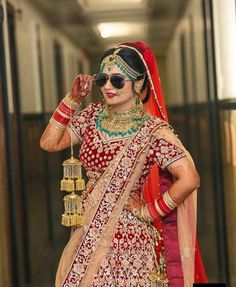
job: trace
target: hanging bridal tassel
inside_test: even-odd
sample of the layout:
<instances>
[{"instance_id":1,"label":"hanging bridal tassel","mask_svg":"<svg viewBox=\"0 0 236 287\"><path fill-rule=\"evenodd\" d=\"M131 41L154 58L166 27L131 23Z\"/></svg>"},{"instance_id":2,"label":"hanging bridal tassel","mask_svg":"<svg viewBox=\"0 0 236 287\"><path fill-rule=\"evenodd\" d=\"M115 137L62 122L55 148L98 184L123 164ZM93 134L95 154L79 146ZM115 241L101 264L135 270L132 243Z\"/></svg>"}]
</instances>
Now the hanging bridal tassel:
<instances>
[{"instance_id":1,"label":"hanging bridal tassel","mask_svg":"<svg viewBox=\"0 0 236 287\"><path fill-rule=\"evenodd\" d=\"M158 269L156 272L152 272L149 276L149 280L154 283L155 282L157 287L168 287L168 279L166 273L166 269L164 256L161 253L160 257Z\"/></svg>"},{"instance_id":2,"label":"hanging bridal tassel","mask_svg":"<svg viewBox=\"0 0 236 287\"><path fill-rule=\"evenodd\" d=\"M154 286L161 287L168 287L168 280L166 272L166 264L164 255L164 251L161 251L159 255L159 261L157 258L155 250L155 247L153 247L153 252L156 263L157 270L151 273L150 272L149 279L150 281L156 285ZM153 229L154 241L157 248L159 244L162 246L163 246L163 239L160 233L156 229L154 232L154 226Z\"/></svg>"},{"instance_id":3,"label":"hanging bridal tassel","mask_svg":"<svg viewBox=\"0 0 236 287\"><path fill-rule=\"evenodd\" d=\"M71 140L71 158L64 161L63 164L63 178L61 181L61 190L70 193L64 197L63 202L64 200L64 207L65 211L62 215L62 225L67 226L65 227L78 226L76 227L82 226L83 218L83 200L82 195L85 188L85 182L82 176L82 166L81 162L73 157L73 145ZM79 191L79 194L76 194L76 191Z\"/></svg>"},{"instance_id":4,"label":"hanging bridal tassel","mask_svg":"<svg viewBox=\"0 0 236 287\"><path fill-rule=\"evenodd\" d=\"M72 154L70 159L63 162L63 170L64 176L61 182L61 191L71 192L63 198L65 211L62 217L62 225L69 227L72 226L81 226L83 218L83 207L82 192L85 188L85 182L82 178L82 169L81 162L77 159L74 158ZM74 192L81 191L79 195Z\"/></svg>"}]
</instances>

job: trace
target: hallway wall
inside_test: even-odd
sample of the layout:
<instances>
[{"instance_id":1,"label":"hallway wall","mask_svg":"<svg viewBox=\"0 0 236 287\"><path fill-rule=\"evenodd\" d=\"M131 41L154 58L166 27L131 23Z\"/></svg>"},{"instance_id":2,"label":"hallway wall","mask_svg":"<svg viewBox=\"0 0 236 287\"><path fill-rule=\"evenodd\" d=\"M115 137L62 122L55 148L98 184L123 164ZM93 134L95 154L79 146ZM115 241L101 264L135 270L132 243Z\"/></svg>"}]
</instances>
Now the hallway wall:
<instances>
[{"instance_id":1,"label":"hallway wall","mask_svg":"<svg viewBox=\"0 0 236 287\"><path fill-rule=\"evenodd\" d=\"M48 287L53 285L56 268L63 248L69 236L69 231L60 225L63 195L58 188L62 175L62 161L68 157L68 152L46 153L39 148L39 141L42 133L59 101L70 90L73 79L77 73L94 73L98 71L99 54L88 54L86 50L76 45L56 27L52 27L44 14L26 0L8 0L9 46L4 39L2 22L0 28L0 167L0 223L3 227L0 232L0 287L2 282L8 287ZM235 153L236 148L235 131L235 96L231 93L229 102L222 89L227 67L222 65L223 54L218 42L224 35L216 29L214 13L219 13L219 7L213 6L214 0L190 0L177 26L169 47L163 48L157 55L164 93L170 117L170 121L183 143L192 154L201 178L201 186L198 193L198 231L201 250L210 282L230 282L232 286L236 285L235 221L236 184ZM82 104L81 108L87 106L90 101L96 101L100 99L98 88L91 97ZM6 58L5 51L10 51L9 62L4 62ZM7 0L0 0L1 5Z\"/></svg>"},{"instance_id":2,"label":"hallway wall","mask_svg":"<svg viewBox=\"0 0 236 287\"><path fill-rule=\"evenodd\" d=\"M176 28L166 59L168 84L167 85L167 100L171 122L185 145L193 156L201 178L201 185L198 192L198 230L200 245L208 276L210 282L228 282L229 286L235 286L235 260L236 256L235 243L235 223L234 219L236 210L235 206L236 198L235 171L234 156L236 148L235 137L235 108L236 92L232 78L236 76L233 70L236 65L235 55L236 39L235 12L235 1L230 0L224 4L220 1L198 1L192 0L189 4L181 20Z\"/></svg>"},{"instance_id":3,"label":"hallway wall","mask_svg":"<svg viewBox=\"0 0 236 287\"><path fill-rule=\"evenodd\" d=\"M12 27L10 37L11 48L5 44L5 49L14 49L15 57L11 57L11 66L6 67L10 72L12 85L17 91L13 98L19 105L14 104L13 109L7 105L2 106L6 109L6 122L1 122L2 135L0 140L4 140L3 132L14 123L14 113L18 114L17 119L18 123L17 128L9 129L6 138L8 142L17 137L19 142L18 150L20 155L19 162L14 155L15 151L10 148L6 155L8 162L4 163L4 157L1 156L1 167L9 168L19 166L20 174L15 173L11 176L13 183L18 174L22 181L21 185L13 184L9 186L0 181L4 188L1 192L1 203L5 209L1 209L2 216L1 221L5 229L1 229L0 243L2 247L0 282L4 282L4 286L32 286L43 286L54 281L55 272L63 247L68 239L69 233L60 223L63 206L63 195L60 191L59 186L62 175L62 162L67 155L66 152L51 154L42 151L39 146L40 137L51 115L61 98L70 90L74 77L79 73L89 73L89 61L82 50L74 44L56 28L49 25L45 17L26 1L11 0L8 4L9 11L13 9L17 12L9 15L8 20ZM0 92L5 101L10 95L7 88ZM9 212L7 208L9 197L13 212ZM1 145L1 152L4 151L4 141ZM8 177L6 173L1 174L3 179ZM10 230L8 220L11 222ZM57 66L60 60L61 66ZM14 39L15 47L12 46Z\"/></svg>"},{"instance_id":4,"label":"hallway wall","mask_svg":"<svg viewBox=\"0 0 236 287\"><path fill-rule=\"evenodd\" d=\"M185 13L175 31L167 56L167 66L169 83L167 86L169 90L167 100L170 116L170 120L183 143L192 155L201 179L201 185L198 191L198 233L200 245L206 269L210 282L219 282L220 264L218 260L218 248L216 234L217 227L216 223L214 197L214 189L212 165L210 132L208 98L206 70L206 59L204 44L204 22L201 1L190 1Z\"/></svg>"}]
</instances>

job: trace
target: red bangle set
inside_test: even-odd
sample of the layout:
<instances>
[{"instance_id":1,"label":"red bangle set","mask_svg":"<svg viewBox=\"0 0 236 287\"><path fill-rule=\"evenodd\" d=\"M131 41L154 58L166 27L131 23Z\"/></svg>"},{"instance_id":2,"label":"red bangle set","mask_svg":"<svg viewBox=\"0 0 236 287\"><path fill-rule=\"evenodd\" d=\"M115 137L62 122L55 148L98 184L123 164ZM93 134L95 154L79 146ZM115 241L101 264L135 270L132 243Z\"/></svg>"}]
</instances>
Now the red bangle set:
<instances>
[{"instance_id":1,"label":"red bangle set","mask_svg":"<svg viewBox=\"0 0 236 287\"><path fill-rule=\"evenodd\" d=\"M72 116L78 107L79 105L74 103L74 102L71 98L70 100L69 93L60 103L56 110L53 114L49 122L55 126L61 129L64 129L65 127L69 122Z\"/></svg>"},{"instance_id":2,"label":"red bangle set","mask_svg":"<svg viewBox=\"0 0 236 287\"><path fill-rule=\"evenodd\" d=\"M59 109L59 110L65 114L70 116L71 114L72 113L76 110L66 104L63 99L58 107Z\"/></svg>"},{"instance_id":3,"label":"red bangle set","mask_svg":"<svg viewBox=\"0 0 236 287\"><path fill-rule=\"evenodd\" d=\"M154 220L158 219L161 217L165 216L175 209L177 206L177 204L173 201L168 192L167 190L164 194L154 201L154 204L151 203L147 205L147 209L149 213L149 214L153 219Z\"/></svg>"},{"instance_id":4,"label":"red bangle set","mask_svg":"<svg viewBox=\"0 0 236 287\"><path fill-rule=\"evenodd\" d=\"M148 203L150 204L147 204L147 209L149 214L152 218L154 220L161 218L160 217L159 213L157 212L155 207L152 203Z\"/></svg>"}]
</instances>

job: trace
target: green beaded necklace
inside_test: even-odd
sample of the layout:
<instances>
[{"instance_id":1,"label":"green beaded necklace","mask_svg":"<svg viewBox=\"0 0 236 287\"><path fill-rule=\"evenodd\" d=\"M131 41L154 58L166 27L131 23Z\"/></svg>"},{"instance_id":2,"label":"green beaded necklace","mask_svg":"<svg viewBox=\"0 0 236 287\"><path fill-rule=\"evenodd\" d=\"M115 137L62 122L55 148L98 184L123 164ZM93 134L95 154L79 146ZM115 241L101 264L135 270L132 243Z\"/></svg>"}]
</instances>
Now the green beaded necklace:
<instances>
[{"instance_id":1,"label":"green beaded necklace","mask_svg":"<svg viewBox=\"0 0 236 287\"><path fill-rule=\"evenodd\" d=\"M124 136L128 136L133 134L137 132L138 130L146 120L150 118L150 115L144 112L140 106L135 106L131 111L123 112L115 112L110 109L106 107L102 108L95 122L95 125L98 130L107 134L111 137L114 136L118 137L119 136L123 137Z\"/></svg>"}]
</instances>

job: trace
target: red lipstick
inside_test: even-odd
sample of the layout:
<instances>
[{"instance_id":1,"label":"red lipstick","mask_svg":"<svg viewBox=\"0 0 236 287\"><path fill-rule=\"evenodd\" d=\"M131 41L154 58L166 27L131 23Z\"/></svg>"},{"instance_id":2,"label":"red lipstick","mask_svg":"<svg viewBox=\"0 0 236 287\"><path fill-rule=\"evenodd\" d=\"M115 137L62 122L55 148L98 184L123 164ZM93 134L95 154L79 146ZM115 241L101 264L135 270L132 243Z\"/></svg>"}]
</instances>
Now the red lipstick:
<instances>
[{"instance_id":1,"label":"red lipstick","mask_svg":"<svg viewBox=\"0 0 236 287\"><path fill-rule=\"evenodd\" d=\"M112 98L117 95L114 93L106 93L106 94L108 98Z\"/></svg>"}]
</instances>

